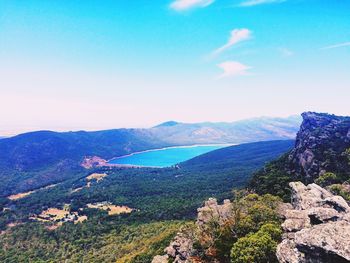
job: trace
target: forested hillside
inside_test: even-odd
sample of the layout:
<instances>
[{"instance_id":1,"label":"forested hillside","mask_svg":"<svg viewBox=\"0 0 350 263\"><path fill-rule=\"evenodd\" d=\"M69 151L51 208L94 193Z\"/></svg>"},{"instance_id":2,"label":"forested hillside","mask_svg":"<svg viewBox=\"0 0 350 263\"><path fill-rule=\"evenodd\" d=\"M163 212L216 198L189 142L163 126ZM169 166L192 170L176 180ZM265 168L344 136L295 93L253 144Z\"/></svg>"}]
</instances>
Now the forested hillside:
<instances>
[{"instance_id":1,"label":"forested hillside","mask_svg":"<svg viewBox=\"0 0 350 263\"><path fill-rule=\"evenodd\" d=\"M197 208L209 197L216 197L221 200L232 196L232 188L244 187L254 171L258 170L267 162L281 155L292 147L294 141L273 141L269 142L254 143L228 147L183 163L177 167L160 169L139 168L133 169L111 168L103 168L91 170L79 179L72 179L50 188L41 190L19 199L13 201L2 198L1 227L5 232L0 236L1 252L2 259L6 258L16 261L26 258L47 261L51 260L76 259L79 255L89 262L98 259L129 257L136 262L150 262L144 259L149 258L160 252L160 248L172 238L178 225L172 220L180 220L184 222L195 218ZM68 206L70 213L76 213L80 217L87 216L87 221L80 223L65 222L61 227L55 228L55 222L39 223L29 218L39 214L44 210L51 207L62 209ZM105 202L115 205L122 205L134 209L130 214L108 215L108 211L89 208L87 204ZM135 244L133 240L143 243L147 241L152 249L142 249L123 254L119 254L124 244L128 247ZM87 181L87 175L96 174L106 174L103 179ZM121 243L119 248L115 242L121 238L126 240L126 236L134 237ZM143 261L136 261L143 257ZM139 229L143 229L140 235ZM160 222L158 226L155 222ZM159 234L159 238L154 237Z\"/></svg>"},{"instance_id":2,"label":"forested hillside","mask_svg":"<svg viewBox=\"0 0 350 263\"><path fill-rule=\"evenodd\" d=\"M0 141L0 179L5 183L0 186L0 195L4 196L14 193L35 189L49 184L56 183L71 178L77 178L84 170L80 165L84 156L101 156L107 159L116 156L125 154L131 152L160 147L167 145L166 143L158 140L140 130L131 130L122 129L96 132L75 132L61 133L46 131L28 133L9 138L4 139Z\"/></svg>"}]
</instances>

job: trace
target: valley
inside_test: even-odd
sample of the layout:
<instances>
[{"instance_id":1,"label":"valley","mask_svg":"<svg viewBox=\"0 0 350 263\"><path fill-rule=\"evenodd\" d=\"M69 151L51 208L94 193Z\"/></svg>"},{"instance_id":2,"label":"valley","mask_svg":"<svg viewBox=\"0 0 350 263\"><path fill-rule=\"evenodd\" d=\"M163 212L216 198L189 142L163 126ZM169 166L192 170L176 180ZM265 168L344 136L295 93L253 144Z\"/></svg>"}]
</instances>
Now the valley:
<instances>
[{"instance_id":1,"label":"valley","mask_svg":"<svg viewBox=\"0 0 350 263\"><path fill-rule=\"evenodd\" d=\"M290 209L290 204L282 203L291 200L289 185L303 189L314 189L310 193L317 195L316 190L332 198L332 205L346 207L349 200L348 184L349 172L349 118L308 112L303 114L304 119L296 140L278 140L239 144L226 147L222 145L179 147L173 147L157 150L148 150L124 157L136 157L140 154L152 154L147 158L159 161L162 153L172 152L166 158L174 162L164 167L143 167L141 163L113 164L101 162L101 157L89 157L77 174L57 184L1 198L2 211L0 215L0 260L19 262L27 258L44 262L56 261L79 262L80 257L87 262L127 262L133 263L166 262L181 257L183 262L190 260L208 263L217 260L221 263L276 262L276 256L285 263L286 243L293 244L294 240L292 236L280 246L282 230L291 231L282 224L281 217L289 217L284 224L290 224L296 211L281 215L281 211ZM307 210L321 217L323 212L330 209L328 203L320 207ZM298 180L309 184L311 174L324 189L314 185L305 186L301 183L290 183ZM249 247L265 240L269 240L262 254L260 245L250 252ZM305 223L305 227L316 227L318 221L311 218L310 224ZM340 219L340 227L347 226L346 219ZM183 150L190 151L189 155L180 155ZM191 159L178 162L184 156ZM26 246L26 251L21 250L18 246Z\"/></svg>"},{"instance_id":2,"label":"valley","mask_svg":"<svg viewBox=\"0 0 350 263\"><path fill-rule=\"evenodd\" d=\"M0 263L350 263L350 14L350 0L175 0L153 1L92 0L86 1L30 0L0 0Z\"/></svg>"},{"instance_id":3,"label":"valley","mask_svg":"<svg viewBox=\"0 0 350 263\"><path fill-rule=\"evenodd\" d=\"M83 252L78 244L83 240L89 251L95 250L103 242L106 248L113 245L109 240L105 245L105 238L114 231L135 231L131 229L154 227L155 222L161 222L170 227L176 219L183 224L193 219L196 214L196 210L205 199L214 196L221 200L230 197L232 188L244 187L252 174L269 161L277 157L292 148L294 141L286 140L243 144L215 150L169 168L141 168L97 167L86 170L84 175L79 178L72 178L61 183L54 187L34 192L20 199L13 200L5 199L1 201L5 210L1 214L0 218L1 228L6 231L0 237L0 246L8 238L16 236L17 242L29 245L26 254L38 260L45 260L62 258L63 252L65 260L73 260L77 255L84 253L85 257L94 257L89 253ZM99 258L105 260L109 257L115 257L119 258L130 257L130 260L140 254L148 258L154 255L155 251L141 249L122 255L115 251L101 251ZM158 233L166 239L156 239L150 238L150 242L157 242L159 248L167 243L174 236L152 230L152 235ZM55 216L50 216L47 222L39 222L35 219L44 213L44 218L53 211L67 211L57 221ZM20 253L12 254L14 247L8 250L0 252L0 259L12 256L13 260L18 260L25 255ZM48 255L49 245L39 245L35 242L29 242L38 238L38 232L41 240L48 244L55 242L59 248ZM67 244L75 253L62 250ZM23 236L22 231L27 231L29 227L32 232ZM16 228L6 228L10 224L18 224ZM76 241L72 241L69 233L73 233ZM35 251L41 251L41 256L37 255ZM148 233L142 232L140 238Z\"/></svg>"}]
</instances>

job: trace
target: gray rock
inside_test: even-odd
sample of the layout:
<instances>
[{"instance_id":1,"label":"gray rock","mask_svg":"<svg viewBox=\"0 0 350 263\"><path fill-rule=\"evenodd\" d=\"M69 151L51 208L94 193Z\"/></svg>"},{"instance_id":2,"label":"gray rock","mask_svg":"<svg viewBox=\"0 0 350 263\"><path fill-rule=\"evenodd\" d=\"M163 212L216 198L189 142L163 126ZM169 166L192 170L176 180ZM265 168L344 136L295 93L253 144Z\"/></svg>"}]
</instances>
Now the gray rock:
<instances>
[{"instance_id":1,"label":"gray rock","mask_svg":"<svg viewBox=\"0 0 350 263\"><path fill-rule=\"evenodd\" d=\"M332 170L338 170L345 171L349 166L346 161L342 161L339 158L335 160L329 157L329 153L335 156L340 156L346 149L350 147L350 117L346 117L310 112L306 112L302 114L303 122L297 135L295 147L289 156L290 167L294 167L289 172L298 178L302 177L306 182L312 182L322 174L329 170L329 166L337 168Z\"/></svg>"},{"instance_id":2,"label":"gray rock","mask_svg":"<svg viewBox=\"0 0 350 263\"><path fill-rule=\"evenodd\" d=\"M314 226L311 228L302 230L295 235L294 241L298 250L303 252L311 257L316 257L322 255L335 255L346 260L350 261L350 223L343 221L337 222L331 222Z\"/></svg>"},{"instance_id":3,"label":"gray rock","mask_svg":"<svg viewBox=\"0 0 350 263\"><path fill-rule=\"evenodd\" d=\"M164 252L169 256L174 259L174 263L183 263L190 262L188 261L191 255L193 248L193 240L183 233L179 232L174 239L167 248L165 248Z\"/></svg>"},{"instance_id":4,"label":"gray rock","mask_svg":"<svg viewBox=\"0 0 350 263\"><path fill-rule=\"evenodd\" d=\"M332 208L316 207L308 210L307 209L307 214L309 218L313 224L322 223L324 223L330 221L336 221L342 216L339 212Z\"/></svg>"},{"instance_id":5,"label":"gray rock","mask_svg":"<svg viewBox=\"0 0 350 263\"><path fill-rule=\"evenodd\" d=\"M293 206L289 203L280 203L277 208L277 210L276 208L277 213L281 219L286 219L286 214L288 210L292 210L293 208Z\"/></svg>"},{"instance_id":6,"label":"gray rock","mask_svg":"<svg viewBox=\"0 0 350 263\"><path fill-rule=\"evenodd\" d=\"M294 241L287 239L285 239L278 245L276 255L279 262L288 263L296 263L303 262L304 258L304 255L296 249Z\"/></svg>"},{"instance_id":7,"label":"gray rock","mask_svg":"<svg viewBox=\"0 0 350 263\"><path fill-rule=\"evenodd\" d=\"M341 196L333 196L330 192L315 184L311 184L307 186L299 182L290 183L292 190L292 204L294 209L286 210L284 214L285 220L282 227L285 232L282 237L283 241L278 245L276 254L279 262L288 263L337 263L350 262L350 209L346 201Z\"/></svg>"},{"instance_id":8,"label":"gray rock","mask_svg":"<svg viewBox=\"0 0 350 263\"><path fill-rule=\"evenodd\" d=\"M198 214L197 219L197 225L201 227L201 226L206 224L213 220L217 220L220 224L224 223L232 214L232 203L228 200L224 200L223 204L222 205L218 205L217 201L215 198L211 198L207 201L206 201L204 206L200 208L197 209Z\"/></svg>"},{"instance_id":9,"label":"gray rock","mask_svg":"<svg viewBox=\"0 0 350 263\"><path fill-rule=\"evenodd\" d=\"M341 197L339 196L332 196L327 198L323 201L324 203L329 205L331 206L338 211L343 212L350 212L350 208L346 201Z\"/></svg>"},{"instance_id":10,"label":"gray rock","mask_svg":"<svg viewBox=\"0 0 350 263\"><path fill-rule=\"evenodd\" d=\"M307 185L307 188L311 194L312 193L315 196L321 199L328 198L326 197L330 197L334 196L327 190L314 183Z\"/></svg>"},{"instance_id":11,"label":"gray rock","mask_svg":"<svg viewBox=\"0 0 350 263\"><path fill-rule=\"evenodd\" d=\"M295 232L300 230L311 226L310 221L310 219L306 211L298 210L287 210L285 214L286 219L282 225L283 230L287 232Z\"/></svg>"},{"instance_id":12,"label":"gray rock","mask_svg":"<svg viewBox=\"0 0 350 263\"><path fill-rule=\"evenodd\" d=\"M292 204L295 209L302 210L308 209L314 207L316 207L320 205L319 203L322 199L322 197L324 193L315 187L310 185L309 187L306 187L303 183L299 182L292 182L289 184L292 190Z\"/></svg>"}]
</instances>

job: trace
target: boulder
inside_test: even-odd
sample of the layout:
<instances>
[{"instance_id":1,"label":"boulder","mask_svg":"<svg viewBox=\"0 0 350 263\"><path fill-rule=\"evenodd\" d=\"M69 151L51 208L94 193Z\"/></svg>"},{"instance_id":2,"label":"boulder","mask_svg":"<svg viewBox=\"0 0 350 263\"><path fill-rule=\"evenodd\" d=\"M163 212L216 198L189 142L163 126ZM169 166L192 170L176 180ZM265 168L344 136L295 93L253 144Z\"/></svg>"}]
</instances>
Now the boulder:
<instances>
[{"instance_id":1,"label":"boulder","mask_svg":"<svg viewBox=\"0 0 350 263\"><path fill-rule=\"evenodd\" d=\"M337 258L349 261L350 263L350 223L343 221L339 221L337 222L330 222L314 226L311 228L305 229L295 234L294 242L298 250L306 254L311 258L317 258L321 257L330 259L331 258Z\"/></svg>"},{"instance_id":2,"label":"boulder","mask_svg":"<svg viewBox=\"0 0 350 263\"><path fill-rule=\"evenodd\" d=\"M319 195L321 195L321 193L317 192L318 191L314 188L311 190L306 187L303 183L299 182L292 182L289 184L292 190L292 204L295 209L302 210L318 206L318 202L320 201Z\"/></svg>"},{"instance_id":3,"label":"boulder","mask_svg":"<svg viewBox=\"0 0 350 263\"><path fill-rule=\"evenodd\" d=\"M303 262L304 258L304 255L296 249L294 241L288 239L284 239L278 246L276 255L279 262L292 263L296 263Z\"/></svg>"},{"instance_id":4,"label":"boulder","mask_svg":"<svg viewBox=\"0 0 350 263\"><path fill-rule=\"evenodd\" d=\"M350 262L350 209L347 203L342 197L332 195L330 192L315 184L311 184L306 186L300 182L294 182L290 184L292 191L292 205L294 209L287 209L284 213L285 220L282 226L284 232L282 242L278 245L276 254L279 262L288 263L322 263L333 262L337 263Z\"/></svg>"},{"instance_id":5,"label":"boulder","mask_svg":"<svg viewBox=\"0 0 350 263\"><path fill-rule=\"evenodd\" d=\"M286 219L282 225L283 230L287 232L295 232L308 227L311 226L310 221L310 219L307 213L307 212L300 210L287 210L285 214Z\"/></svg>"}]
</instances>

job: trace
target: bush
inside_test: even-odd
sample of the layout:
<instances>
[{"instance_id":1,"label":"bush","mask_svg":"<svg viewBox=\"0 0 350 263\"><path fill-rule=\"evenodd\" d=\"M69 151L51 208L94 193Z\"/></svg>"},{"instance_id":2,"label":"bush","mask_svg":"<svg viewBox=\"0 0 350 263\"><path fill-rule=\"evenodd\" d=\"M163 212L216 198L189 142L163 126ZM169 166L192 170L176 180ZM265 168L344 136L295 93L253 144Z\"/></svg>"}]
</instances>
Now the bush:
<instances>
[{"instance_id":1,"label":"bush","mask_svg":"<svg viewBox=\"0 0 350 263\"><path fill-rule=\"evenodd\" d=\"M276 212L276 208L281 202L280 198L268 194L261 196L254 194L247 194L245 195L237 195L232 204L232 215L224 224L220 224L218 221L214 221L199 229L198 235L199 239L197 245L197 251L201 251L204 256L207 256L209 262L217 261L222 262L228 262L233 258L238 260L232 262L254 262L249 254L253 254L253 258L273 257L268 253L275 250L275 243L280 240L281 235L280 220ZM248 244L250 244L250 248L247 247L243 255L239 254L242 247ZM274 246L265 248L266 244L272 243ZM253 252L248 249L257 250L262 250ZM246 257L246 261L242 260ZM253 253L259 253L256 255Z\"/></svg>"},{"instance_id":2,"label":"bush","mask_svg":"<svg viewBox=\"0 0 350 263\"><path fill-rule=\"evenodd\" d=\"M339 180L336 175L336 174L328 172L318 177L315 181L315 183L323 187L339 182Z\"/></svg>"},{"instance_id":3,"label":"bush","mask_svg":"<svg viewBox=\"0 0 350 263\"><path fill-rule=\"evenodd\" d=\"M350 202L350 192L343 186L345 185L339 184L334 184L330 186L329 185L329 189L333 194L338 195L342 197L347 201Z\"/></svg>"},{"instance_id":4,"label":"bush","mask_svg":"<svg viewBox=\"0 0 350 263\"><path fill-rule=\"evenodd\" d=\"M269 263L278 262L275 253L278 241L280 240L282 232L279 226L272 224L264 224L259 231L253 234L250 234L245 237L240 238L233 246L231 252L231 263Z\"/></svg>"}]
</instances>

